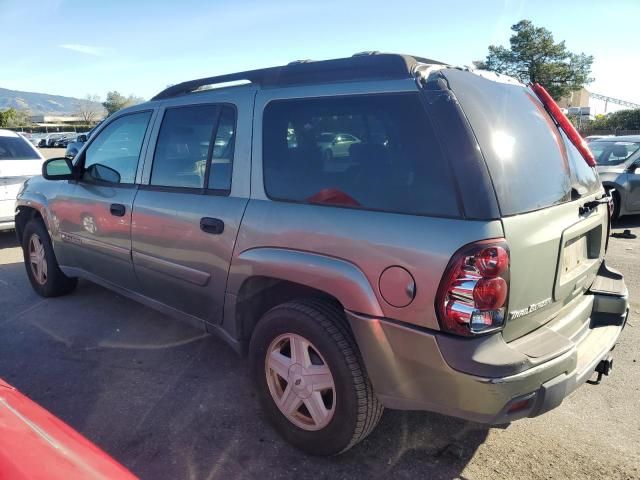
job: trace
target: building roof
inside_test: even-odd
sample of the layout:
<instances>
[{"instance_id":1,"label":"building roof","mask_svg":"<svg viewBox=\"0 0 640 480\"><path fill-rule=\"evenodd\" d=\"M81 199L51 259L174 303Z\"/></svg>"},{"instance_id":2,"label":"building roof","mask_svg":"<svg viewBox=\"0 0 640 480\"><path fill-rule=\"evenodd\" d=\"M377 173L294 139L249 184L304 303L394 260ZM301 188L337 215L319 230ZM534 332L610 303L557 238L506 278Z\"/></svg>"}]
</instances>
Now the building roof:
<instances>
[{"instance_id":1,"label":"building roof","mask_svg":"<svg viewBox=\"0 0 640 480\"><path fill-rule=\"evenodd\" d=\"M188 81L169 87L156 95L152 100L159 100L173 97L189 93L210 85L232 82L248 81L261 87L287 86L307 84L379 79L380 80L410 78L417 64L434 64L443 65L442 62L415 56L398 54L383 54L376 52L365 52L351 57L319 61L313 61L305 60L293 62L287 65L234 73Z\"/></svg>"}]
</instances>

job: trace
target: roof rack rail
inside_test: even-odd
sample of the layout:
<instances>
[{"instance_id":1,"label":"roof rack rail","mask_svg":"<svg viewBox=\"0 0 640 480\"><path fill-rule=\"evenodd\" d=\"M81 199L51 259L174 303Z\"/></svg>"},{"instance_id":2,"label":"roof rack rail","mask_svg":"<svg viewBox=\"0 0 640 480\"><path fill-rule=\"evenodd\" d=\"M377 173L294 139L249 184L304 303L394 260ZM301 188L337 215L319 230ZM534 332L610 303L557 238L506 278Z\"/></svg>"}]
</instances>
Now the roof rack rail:
<instances>
[{"instance_id":1,"label":"roof rack rail","mask_svg":"<svg viewBox=\"0 0 640 480\"><path fill-rule=\"evenodd\" d=\"M364 52L351 57L319 61L299 60L286 65L204 78L188 81L168 87L152 98L152 100L162 100L212 88L217 88L229 86L221 84L248 82L263 87L275 87L351 81L400 79L413 77L416 64L429 64L444 65L440 62L413 56L372 52Z\"/></svg>"},{"instance_id":2,"label":"roof rack rail","mask_svg":"<svg viewBox=\"0 0 640 480\"><path fill-rule=\"evenodd\" d=\"M358 52L352 55L352 57L366 56L373 55L378 55L381 53L378 51L364 51L362 52Z\"/></svg>"}]
</instances>

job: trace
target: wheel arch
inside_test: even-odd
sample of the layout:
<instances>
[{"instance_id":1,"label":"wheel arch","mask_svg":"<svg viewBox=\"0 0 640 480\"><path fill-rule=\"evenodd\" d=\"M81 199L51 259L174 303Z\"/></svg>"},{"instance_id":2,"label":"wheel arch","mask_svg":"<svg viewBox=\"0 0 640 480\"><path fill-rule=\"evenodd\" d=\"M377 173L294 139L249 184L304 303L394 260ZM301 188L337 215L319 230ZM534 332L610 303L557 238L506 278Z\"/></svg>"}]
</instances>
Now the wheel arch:
<instances>
[{"instance_id":1,"label":"wheel arch","mask_svg":"<svg viewBox=\"0 0 640 480\"><path fill-rule=\"evenodd\" d=\"M341 259L301 251L275 248L257 248L241 253L232 263L225 302L225 329L233 336L244 342L248 341L254 328L261 316L276 305L300 298L323 298L337 303L344 309L372 316L383 316L382 311L372 287L362 271L354 265Z\"/></svg>"}]
</instances>

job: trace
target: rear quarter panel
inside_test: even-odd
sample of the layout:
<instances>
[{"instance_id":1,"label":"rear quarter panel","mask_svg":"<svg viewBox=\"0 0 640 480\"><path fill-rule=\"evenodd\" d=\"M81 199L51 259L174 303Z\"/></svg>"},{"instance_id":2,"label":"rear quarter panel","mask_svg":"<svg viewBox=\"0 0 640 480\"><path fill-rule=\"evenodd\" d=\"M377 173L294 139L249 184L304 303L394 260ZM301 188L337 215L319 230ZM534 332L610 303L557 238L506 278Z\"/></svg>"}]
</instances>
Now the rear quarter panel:
<instances>
[{"instance_id":1,"label":"rear quarter panel","mask_svg":"<svg viewBox=\"0 0 640 480\"><path fill-rule=\"evenodd\" d=\"M251 196L240 230L229 277L228 292L236 295L244 280L255 274L249 263L237 260L244 252L265 247L287 249L327 256L349 262L362 271L385 317L391 318L434 329L439 329L434 307L435 295L444 270L454 252L463 245L477 240L503 237L501 221L476 221L398 214L339 207L272 201L267 196L264 189L262 165L262 119L264 107L271 101L277 99L330 96L353 94L416 91L416 84L411 80L362 83L356 82L347 84L262 90L257 95L254 115ZM401 266L410 272L416 283L415 299L407 306L399 308L386 303L379 290L379 279L382 272L390 266ZM339 285L342 280L337 271L334 282ZM377 315L377 309L373 308L364 314ZM349 304L349 298L337 298L344 304ZM310 266L308 273L310 279L315 273ZM348 292L350 287L345 284L344 293Z\"/></svg>"}]
</instances>

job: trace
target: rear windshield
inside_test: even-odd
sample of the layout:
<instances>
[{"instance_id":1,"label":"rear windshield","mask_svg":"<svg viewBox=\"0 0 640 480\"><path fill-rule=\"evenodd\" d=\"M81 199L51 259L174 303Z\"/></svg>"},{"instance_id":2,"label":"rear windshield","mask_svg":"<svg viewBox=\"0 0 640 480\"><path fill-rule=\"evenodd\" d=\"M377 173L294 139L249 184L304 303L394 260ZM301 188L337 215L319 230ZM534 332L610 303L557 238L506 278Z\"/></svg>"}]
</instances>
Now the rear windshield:
<instances>
[{"instance_id":1,"label":"rear windshield","mask_svg":"<svg viewBox=\"0 0 640 480\"><path fill-rule=\"evenodd\" d=\"M569 201L572 189L581 195L597 191L599 185L595 171L586 164L579 153L559 130L540 102L531 91L521 86L493 81L472 73L447 69L445 75L469 120L487 163L492 179L502 214L511 215L532 211Z\"/></svg>"},{"instance_id":2,"label":"rear windshield","mask_svg":"<svg viewBox=\"0 0 640 480\"><path fill-rule=\"evenodd\" d=\"M31 160L40 158L36 152L31 147L26 140L20 137L14 137L0 136L0 160Z\"/></svg>"},{"instance_id":3,"label":"rear windshield","mask_svg":"<svg viewBox=\"0 0 640 480\"><path fill-rule=\"evenodd\" d=\"M593 154L598 165L606 166L610 166L622 164L640 149L640 143L621 141L612 141L598 140L589 143L589 147Z\"/></svg>"},{"instance_id":4,"label":"rear windshield","mask_svg":"<svg viewBox=\"0 0 640 480\"><path fill-rule=\"evenodd\" d=\"M273 199L412 214L443 216L460 216L451 171L444 158L418 93L365 95L271 101L264 109L263 153L264 182L267 195Z\"/></svg>"}]
</instances>

